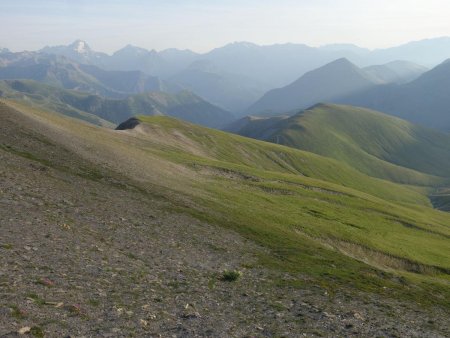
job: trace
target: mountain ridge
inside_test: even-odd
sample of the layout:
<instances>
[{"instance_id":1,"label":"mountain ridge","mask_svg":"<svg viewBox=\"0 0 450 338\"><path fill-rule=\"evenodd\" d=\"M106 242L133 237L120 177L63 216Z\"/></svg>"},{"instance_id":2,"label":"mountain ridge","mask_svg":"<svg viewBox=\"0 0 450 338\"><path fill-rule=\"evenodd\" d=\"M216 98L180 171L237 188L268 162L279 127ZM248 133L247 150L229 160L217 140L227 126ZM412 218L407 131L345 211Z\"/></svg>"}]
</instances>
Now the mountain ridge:
<instances>
[{"instance_id":1,"label":"mountain ridge","mask_svg":"<svg viewBox=\"0 0 450 338\"><path fill-rule=\"evenodd\" d=\"M247 123L243 123L233 130L231 126L227 129L238 134L289 146L301 149L340 160L370 175L408 184L418 180L413 184L423 184L427 179L418 173L424 173L449 179L450 174L447 169L450 165L450 135L412 124L396 117L362 108L331 104L317 104L312 107L289 117L282 117L251 119L246 119ZM405 170L401 168L408 168L412 170Z\"/></svg>"},{"instance_id":2,"label":"mountain ridge","mask_svg":"<svg viewBox=\"0 0 450 338\"><path fill-rule=\"evenodd\" d=\"M88 119L81 115L81 118L91 122L91 116L94 115L111 123L117 124L134 115L141 114L167 114L196 123L200 123L210 127L218 127L235 119L231 113L213 105L188 91L182 91L175 94L160 92L150 92L132 95L122 99L106 98L93 94L59 88L28 80L2 80L0 84L0 93L2 97L31 102L42 107L71 116L76 116L82 113L89 113ZM103 124L98 121L94 121L95 124Z\"/></svg>"}]
</instances>

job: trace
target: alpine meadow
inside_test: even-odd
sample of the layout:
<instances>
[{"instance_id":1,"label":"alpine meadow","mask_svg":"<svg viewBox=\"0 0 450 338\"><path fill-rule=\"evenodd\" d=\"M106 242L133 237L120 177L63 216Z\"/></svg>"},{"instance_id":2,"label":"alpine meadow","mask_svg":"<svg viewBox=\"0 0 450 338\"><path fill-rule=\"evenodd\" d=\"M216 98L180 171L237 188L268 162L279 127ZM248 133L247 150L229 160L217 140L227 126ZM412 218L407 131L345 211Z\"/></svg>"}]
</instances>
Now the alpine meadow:
<instances>
[{"instance_id":1,"label":"alpine meadow","mask_svg":"<svg viewBox=\"0 0 450 338\"><path fill-rule=\"evenodd\" d=\"M450 337L450 53L450 5L443 0L380 2L345 0L338 3L282 0L211 2L198 0L61 2L50 0L5 0L0 5L0 261L0 337Z\"/></svg>"}]
</instances>

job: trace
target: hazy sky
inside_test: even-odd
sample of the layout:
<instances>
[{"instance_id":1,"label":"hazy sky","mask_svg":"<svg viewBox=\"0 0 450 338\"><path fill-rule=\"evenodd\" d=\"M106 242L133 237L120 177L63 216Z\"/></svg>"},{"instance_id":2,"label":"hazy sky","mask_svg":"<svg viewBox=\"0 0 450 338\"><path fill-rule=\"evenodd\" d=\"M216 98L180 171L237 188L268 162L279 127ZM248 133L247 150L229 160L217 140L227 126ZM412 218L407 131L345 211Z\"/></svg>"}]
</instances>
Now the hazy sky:
<instances>
[{"instance_id":1,"label":"hazy sky","mask_svg":"<svg viewBox=\"0 0 450 338\"><path fill-rule=\"evenodd\" d=\"M316 46L331 43L351 43L370 48L382 48L420 39L450 35L450 0L146 0L0 0L0 47L7 47L15 51L26 49L33 50L48 45L67 44L78 38L85 40L96 50L110 52L118 49L129 43L146 48L159 50L171 47L204 51L235 41L249 41L261 44L293 42Z\"/></svg>"}]
</instances>

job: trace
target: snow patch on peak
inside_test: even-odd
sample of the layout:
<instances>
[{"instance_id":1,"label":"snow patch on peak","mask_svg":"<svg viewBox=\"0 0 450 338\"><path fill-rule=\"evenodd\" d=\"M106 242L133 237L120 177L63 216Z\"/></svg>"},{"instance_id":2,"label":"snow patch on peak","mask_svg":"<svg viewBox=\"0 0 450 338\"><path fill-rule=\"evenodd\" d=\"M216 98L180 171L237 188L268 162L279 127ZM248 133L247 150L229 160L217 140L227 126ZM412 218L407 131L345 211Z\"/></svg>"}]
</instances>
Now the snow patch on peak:
<instances>
[{"instance_id":1,"label":"snow patch on peak","mask_svg":"<svg viewBox=\"0 0 450 338\"><path fill-rule=\"evenodd\" d=\"M89 48L86 42L81 40L78 40L74 42L72 46L74 51L75 51L80 54L84 54L88 53L89 49Z\"/></svg>"}]
</instances>

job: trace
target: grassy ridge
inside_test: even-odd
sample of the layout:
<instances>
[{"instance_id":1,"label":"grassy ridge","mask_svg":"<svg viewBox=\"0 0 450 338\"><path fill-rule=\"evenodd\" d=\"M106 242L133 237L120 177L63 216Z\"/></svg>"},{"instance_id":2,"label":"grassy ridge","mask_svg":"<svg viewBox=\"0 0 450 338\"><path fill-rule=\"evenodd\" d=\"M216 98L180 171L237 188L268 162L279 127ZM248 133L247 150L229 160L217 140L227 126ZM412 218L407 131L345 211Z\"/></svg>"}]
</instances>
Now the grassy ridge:
<instances>
[{"instance_id":1,"label":"grassy ridge","mask_svg":"<svg viewBox=\"0 0 450 338\"><path fill-rule=\"evenodd\" d=\"M208 129L198 126L184 123L178 120L165 117L150 117L142 116L138 118L146 124L148 135L162 135L154 141L171 145L171 149L165 149L162 155L167 156L172 153L171 160L180 160L232 168L236 165L258 169L265 172L284 172L334 183L359 190L389 200L426 205L430 205L429 200L415 189L370 177L363 174L343 163L311 153L273 144L250 139L216 130ZM174 133L182 133L185 137L173 137ZM186 138L191 141L186 143Z\"/></svg>"},{"instance_id":2,"label":"grassy ridge","mask_svg":"<svg viewBox=\"0 0 450 338\"><path fill-rule=\"evenodd\" d=\"M322 236L355 242L374 249L427 264L448 267L445 250L450 232L448 226L448 215L429 209L427 198L414 189L389 182L372 178L338 162L309 153L235 136L219 131L206 129L164 117L139 117L144 124L145 135L151 135L152 150L155 154L154 135L167 135L160 143L165 144L164 152L158 154L169 160L191 166L213 178L213 182L197 185L197 190L210 192L202 203L207 203L212 194L220 205L226 201L224 212L234 205L237 216L245 215L240 221L247 222L251 219L265 228L270 228L272 224L283 224L313 236ZM434 243L425 247L437 249L432 258L416 249L417 243L422 241L424 233ZM390 201L402 202L400 206ZM350 189L342 188L347 185Z\"/></svg>"},{"instance_id":3,"label":"grassy ridge","mask_svg":"<svg viewBox=\"0 0 450 338\"><path fill-rule=\"evenodd\" d=\"M433 130L417 126L394 117L365 109L348 106L321 104L287 119L273 119L272 123L262 120L250 120L238 133L308 151L336 159L343 162L369 175L405 184L422 185L439 185L441 181L435 177L449 178L450 156L450 136Z\"/></svg>"}]
</instances>

